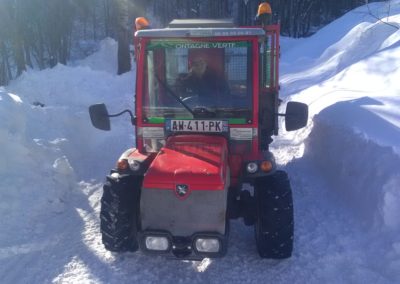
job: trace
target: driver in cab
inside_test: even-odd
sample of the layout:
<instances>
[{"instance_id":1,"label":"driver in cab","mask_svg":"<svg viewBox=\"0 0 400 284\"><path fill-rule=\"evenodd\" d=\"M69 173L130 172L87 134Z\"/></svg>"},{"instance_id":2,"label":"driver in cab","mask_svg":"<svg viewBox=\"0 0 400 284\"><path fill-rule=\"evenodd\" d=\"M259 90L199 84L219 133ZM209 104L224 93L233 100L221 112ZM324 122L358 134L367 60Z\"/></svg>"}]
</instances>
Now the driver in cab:
<instances>
[{"instance_id":1,"label":"driver in cab","mask_svg":"<svg viewBox=\"0 0 400 284\"><path fill-rule=\"evenodd\" d=\"M178 83L183 90L189 97L194 96L198 96L200 100L201 98L211 99L216 98L216 96L225 96L229 95L229 87L224 77L219 74L209 67L206 61L202 58L197 58L191 62L191 67L189 73L179 79Z\"/></svg>"}]
</instances>

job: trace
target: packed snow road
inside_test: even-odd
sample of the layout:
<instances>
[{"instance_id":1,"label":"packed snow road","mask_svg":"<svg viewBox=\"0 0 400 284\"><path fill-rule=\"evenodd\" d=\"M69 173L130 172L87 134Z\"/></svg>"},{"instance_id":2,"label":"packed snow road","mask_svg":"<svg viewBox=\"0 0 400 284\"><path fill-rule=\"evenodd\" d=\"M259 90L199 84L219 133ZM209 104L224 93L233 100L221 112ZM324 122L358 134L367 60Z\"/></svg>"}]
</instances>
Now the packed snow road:
<instances>
[{"instance_id":1,"label":"packed snow road","mask_svg":"<svg viewBox=\"0 0 400 284\"><path fill-rule=\"evenodd\" d=\"M201 262L169 260L159 257L151 257L138 253L113 254L104 250L99 232L99 201L101 194L100 184L80 183L79 190L73 193L68 201L69 207L63 213L43 214L44 222L37 220L41 229L23 232L25 242L0 249L3 283L43 283L47 282L66 283L187 283L218 283L223 282L248 283L302 283L341 282L364 283L394 283L399 276L398 265L399 244L393 248L378 233L374 234L360 224L359 220L353 217L354 213L337 201L324 180L318 178L318 172L301 160L290 163L286 168L290 174L294 193L296 229L295 248L293 258L283 261L261 260L256 253L253 229L237 221L231 223L231 236L228 253L225 258L212 260L206 259Z\"/></svg>"},{"instance_id":2,"label":"packed snow road","mask_svg":"<svg viewBox=\"0 0 400 284\"><path fill-rule=\"evenodd\" d=\"M198 262L172 260L135 253L113 254L103 248L99 231L99 209L103 178L123 150L131 146L134 140L127 118L113 119L113 131L106 134L91 127L87 111L88 105L102 101L107 103L111 112L132 106L134 72L119 76L114 75L115 42L106 39L97 53L73 66L60 66L42 71L29 71L6 88L0 87L0 225L0 280L4 283L193 283L400 283L400 135L399 96L400 58L400 32L368 16L366 7L361 7L347 14L308 39L282 39L282 94L285 100L295 99L309 104L311 117L307 128L293 133L283 133L272 145L272 150L282 168L288 171L293 189L295 216L295 244L293 257L283 261L262 260L257 256L253 228L244 226L241 220L232 221L228 253L224 258ZM399 1L392 1L391 16L384 19L395 24L400 24ZM369 6L374 11L385 11L385 4L377 3ZM35 102L43 103L44 107L31 105Z\"/></svg>"}]
</instances>

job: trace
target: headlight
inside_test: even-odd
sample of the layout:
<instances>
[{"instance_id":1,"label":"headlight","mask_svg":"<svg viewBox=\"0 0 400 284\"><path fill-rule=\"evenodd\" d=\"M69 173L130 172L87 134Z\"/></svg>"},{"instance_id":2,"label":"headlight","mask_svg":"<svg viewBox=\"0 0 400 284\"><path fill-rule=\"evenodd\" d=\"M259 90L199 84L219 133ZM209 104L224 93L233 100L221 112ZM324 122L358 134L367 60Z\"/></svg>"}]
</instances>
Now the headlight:
<instances>
[{"instance_id":1,"label":"headlight","mask_svg":"<svg viewBox=\"0 0 400 284\"><path fill-rule=\"evenodd\" d=\"M145 239L145 244L147 249L150 250L160 251L164 251L168 250L169 246L169 242L167 237L157 236L147 236Z\"/></svg>"},{"instance_id":2,"label":"headlight","mask_svg":"<svg viewBox=\"0 0 400 284\"><path fill-rule=\"evenodd\" d=\"M138 171L140 168L140 163L138 161L131 159L128 160L128 161L130 169L133 171Z\"/></svg>"},{"instance_id":3,"label":"headlight","mask_svg":"<svg viewBox=\"0 0 400 284\"><path fill-rule=\"evenodd\" d=\"M197 240L196 238L195 244L196 250L199 252L211 253L215 253L219 252L220 248L220 242L218 239L212 238L198 238Z\"/></svg>"},{"instance_id":4,"label":"headlight","mask_svg":"<svg viewBox=\"0 0 400 284\"><path fill-rule=\"evenodd\" d=\"M246 168L247 172L251 174L255 173L258 169L258 167L257 163L253 162L251 162L247 164Z\"/></svg>"}]
</instances>

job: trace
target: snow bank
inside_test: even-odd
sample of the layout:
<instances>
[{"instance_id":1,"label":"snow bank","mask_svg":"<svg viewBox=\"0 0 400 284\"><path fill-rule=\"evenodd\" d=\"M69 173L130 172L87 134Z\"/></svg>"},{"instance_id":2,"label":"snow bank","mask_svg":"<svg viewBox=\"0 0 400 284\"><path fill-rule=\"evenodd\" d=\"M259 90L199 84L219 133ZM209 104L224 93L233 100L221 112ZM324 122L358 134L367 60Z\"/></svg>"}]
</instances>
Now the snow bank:
<instances>
[{"instance_id":1,"label":"snow bank","mask_svg":"<svg viewBox=\"0 0 400 284\"><path fill-rule=\"evenodd\" d=\"M356 214L368 226L381 232L388 231L400 232L400 117L398 110L400 105L400 55L400 31L369 16L365 6L354 10L325 28L309 39L301 39L296 47L287 50L287 57L283 53L282 58L285 73L282 77L282 89L288 100L297 100L309 104L310 118L309 127L296 133L287 133L277 142L292 141L292 145L299 145L295 154L319 169L319 174L328 181L336 197ZM400 1L392 1L391 16L383 18L388 22L400 27L400 5ZM386 6L381 3L370 4L372 12L385 10ZM299 56L304 53L307 57L307 65L304 58ZM311 47L318 41L322 41L317 46Z\"/></svg>"},{"instance_id":2,"label":"snow bank","mask_svg":"<svg viewBox=\"0 0 400 284\"><path fill-rule=\"evenodd\" d=\"M98 51L92 54L81 60L76 61L71 64L73 66L86 66L92 69L92 70L103 71L107 72L111 74L117 74L117 55L118 45L116 41L110 38L106 38L100 42L99 49Z\"/></svg>"},{"instance_id":3,"label":"snow bank","mask_svg":"<svg viewBox=\"0 0 400 284\"><path fill-rule=\"evenodd\" d=\"M348 67L380 51L398 46L400 33L395 27L400 25L400 5L390 10L392 16L384 18L389 25L370 16L365 6L359 8L347 14L326 27L322 29L310 38L304 39L290 40L284 39L283 43L287 42L293 44L295 44L296 48L283 49L281 67L282 72L281 81L284 93L288 95L294 94L313 85L314 82L322 82L329 79ZM381 4L374 3L380 7Z\"/></svg>"},{"instance_id":4,"label":"snow bank","mask_svg":"<svg viewBox=\"0 0 400 284\"><path fill-rule=\"evenodd\" d=\"M385 3L370 3L369 5L370 11L366 5L359 7L347 13L321 29L310 38L301 38L295 40L296 44L291 53L285 54L285 56L288 62L298 61L299 60L304 61L313 60L320 57L326 50L332 46L334 46L360 25L374 25L377 21L376 17L382 18L383 22L396 23L397 22L387 18L387 16L394 16L398 14L400 10L400 2L397 0L392 0ZM372 16L370 13L371 10Z\"/></svg>"},{"instance_id":5,"label":"snow bank","mask_svg":"<svg viewBox=\"0 0 400 284\"><path fill-rule=\"evenodd\" d=\"M14 81L6 88L0 87L0 213L2 217L0 221L0 243L4 245L15 240L14 233L23 230L30 232L35 231L41 216L62 212L69 207L70 194L77 191L77 182L82 179L89 180L93 178L103 180L106 173L114 166L116 158L127 148L134 144L132 127L127 117L113 119L112 132L102 132L91 125L88 110L89 105L101 102L106 103L111 114L126 108L133 109L134 71L120 76L107 72L114 63L114 59L107 58L105 54L113 54L115 42L107 40L101 44L104 50L86 59L87 66L70 66L58 65L53 68L40 71L30 70ZM106 64L107 60L112 60Z\"/></svg>"},{"instance_id":6,"label":"snow bank","mask_svg":"<svg viewBox=\"0 0 400 284\"><path fill-rule=\"evenodd\" d=\"M397 283L399 279L400 255L399 251L400 217L400 84L400 31L369 16L365 6L352 11L307 39L283 39L282 54L281 92L287 101L291 100L304 102L309 105L310 117L308 127L295 132L282 134L273 145L279 163L287 164L293 183L295 202L295 215L297 222L297 242L301 257L309 266L317 259L318 264L313 274L329 282L352 282ZM391 15L383 20L400 27L400 1L391 1ZM382 16L388 7L385 3L375 3L370 5L372 13ZM322 254L320 259L310 252L316 249ZM310 281L316 283L322 282L315 279ZM310 223L313 227L310 233Z\"/></svg>"},{"instance_id":7,"label":"snow bank","mask_svg":"<svg viewBox=\"0 0 400 284\"><path fill-rule=\"evenodd\" d=\"M327 180L336 197L344 203L360 218L360 222L375 230L382 231L393 230L400 231L400 158L391 147L381 146L368 139L361 133L356 133L347 127L331 123L322 113L314 118L314 125L311 133L306 143L304 159L310 161L319 169L319 173Z\"/></svg>"},{"instance_id":8,"label":"snow bank","mask_svg":"<svg viewBox=\"0 0 400 284\"><path fill-rule=\"evenodd\" d=\"M133 146L133 129L127 117L120 117L112 120L112 132L105 132L95 129L91 124L87 108L92 104L103 102L107 105L110 113L115 113L128 108L133 110L134 82L134 73L130 72L120 76L103 71L98 71L86 66L65 66L60 64L53 68L40 71L31 70L25 73L7 87L7 91L18 94L27 106L38 101L45 106L35 108L35 113L28 121L29 127L23 130L18 128L17 132L25 132L30 139L38 139L46 143L56 143L63 153L67 157L79 178L88 178L99 177L99 173L107 173L110 168L114 166L115 160L125 148ZM12 120L15 114L7 111L8 120ZM107 149L107 152L103 152L99 158L99 149ZM95 64L97 56L93 55L91 62ZM102 66L104 62L100 59L99 66Z\"/></svg>"},{"instance_id":9,"label":"snow bank","mask_svg":"<svg viewBox=\"0 0 400 284\"><path fill-rule=\"evenodd\" d=\"M1 230L0 243L5 244L16 240L8 235L20 232L22 223L25 230L33 230L44 209L49 212L57 213L65 210L65 203L68 199L71 192L76 187L76 180L74 172L69 163L68 158L61 154L56 141L49 141L45 143L40 140L32 139L29 135L30 121L33 121L38 109L23 102L20 97L6 92L2 89L0 93L0 119L1 123L0 134L0 192L1 196L0 209L1 215L0 224Z\"/></svg>"}]
</instances>

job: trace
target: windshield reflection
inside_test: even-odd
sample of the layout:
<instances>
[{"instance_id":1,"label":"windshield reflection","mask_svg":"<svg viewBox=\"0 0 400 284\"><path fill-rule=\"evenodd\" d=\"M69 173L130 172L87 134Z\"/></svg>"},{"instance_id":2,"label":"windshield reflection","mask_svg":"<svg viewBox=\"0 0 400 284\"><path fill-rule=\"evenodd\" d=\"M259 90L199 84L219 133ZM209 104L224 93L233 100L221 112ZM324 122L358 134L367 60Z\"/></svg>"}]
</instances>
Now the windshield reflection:
<instances>
[{"instance_id":1,"label":"windshield reflection","mask_svg":"<svg viewBox=\"0 0 400 284\"><path fill-rule=\"evenodd\" d=\"M252 117L251 61L248 57L252 45L245 41L220 44L216 43L198 42L194 44L184 44L192 41L154 40L149 43L146 50L145 79L145 89L143 97L143 109L146 118L156 117L173 118L193 118L193 116L223 118L242 118L247 120Z\"/></svg>"}]
</instances>

